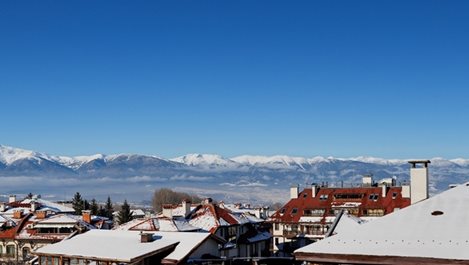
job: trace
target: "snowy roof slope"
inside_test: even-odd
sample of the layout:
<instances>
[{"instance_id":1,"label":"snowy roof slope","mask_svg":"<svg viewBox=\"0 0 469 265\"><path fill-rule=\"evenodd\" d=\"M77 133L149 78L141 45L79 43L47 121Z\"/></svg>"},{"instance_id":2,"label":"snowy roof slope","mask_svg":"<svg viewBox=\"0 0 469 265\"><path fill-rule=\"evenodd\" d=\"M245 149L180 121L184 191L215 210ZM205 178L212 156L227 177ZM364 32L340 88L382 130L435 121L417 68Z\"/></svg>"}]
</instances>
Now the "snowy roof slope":
<instances>
[{"instance_id":1,"label":"snowy roof slope","mask_svg":"<svg viewBox=\"0 0 469 265\"><path fill-rule=\"evenodd\" d=\"M332 230L333 235L338 234L346 233L347 232L355 229L366 222L366 221L360 218L347 213L344 213L340 218L336 226L335 225L333 232Z\"/></svg>"},{"instance_id":2,"label":"snowy roof slope","mask_svg":"<svg viewBox=\"0 0 469 265\"><path fill-rule=\"evenodd\" d=\"M157 236L161 236L163 240L168 239L175 240L181 242L177 246L175 250L163 259L168 260L174 260L179 262L189 255L198 246L210 237L211 235L210 233L202 232L162 232L158 231L153 234Z\"/></svg>"},{"instance_id":3,"label":"snowy roof slope","mask_svg":"<svg viewBox=\"0 0 469 265\"><path fill-rule=\"evenodd\" d=\"M63 213L67 212L68 213L75 212L75 210L73 208L57 203L39 198L36 198L32 199L25 199L20 203L25 204L29 204L34 201L40 203L44 208L39 209L41 210L49 210L53 211L57 213Z\"/></svg>"},{"instance_id":4,"label":"snowy roof slope","mask_svg":"<svg viewBox=\"0 0 469 265\"><path fill-rule=\"evenodd\" d=\"M469 218L469 182L444 192L431 198L408 207L355 228L342 231L337 235L299 249L295 251L295 255L300 259L320 254L334 256L347 255L386 256L423 258L469 260L469 229L467 225Z\"/></svg>"},{"instance_id":5,"label":"snowy roof slope","mask_svg":"<svg viewBox=\"0 0 469 265\"><path fill-rule=\"evenodd\" d=\"M75 256L88 257L103 260L116 260L122 262L131 262L144 255L152 253L157 253L169 248L179 242L177 240L168 238L162 239L161 236L156 236L155 241L146 243L140 243L140 232L136 231L99 230L92 230L86 233L78 235L70 239L42 247L35 251L36 254Z\"/></svg>"}]
</instances>

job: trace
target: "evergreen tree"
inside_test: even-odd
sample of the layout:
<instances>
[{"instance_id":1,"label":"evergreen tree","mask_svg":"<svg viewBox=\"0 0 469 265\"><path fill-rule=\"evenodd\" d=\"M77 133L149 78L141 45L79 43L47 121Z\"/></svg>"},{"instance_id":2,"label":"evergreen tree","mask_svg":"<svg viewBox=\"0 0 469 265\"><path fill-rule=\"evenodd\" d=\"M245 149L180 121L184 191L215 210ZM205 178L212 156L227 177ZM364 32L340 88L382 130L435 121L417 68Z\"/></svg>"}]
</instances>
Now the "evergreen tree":
<instances>
[{"instance_id":1,"label":"evergreen tree","mask_svg":"<svg viewBox=\"0 0 469 265\"><path fill-rule=\"evenodd\" d=\"M132 220L132 212L130 209L130 207L126 199L121 207L121 210L118 212L117 221L119 224L123 224L128 222Z\"/></svg>"},{"instance_id":2,"label":"evergreen tree","mask_svg":"<svg viewBox=\"0 0 469 265\"><path fill-rule=\"evenodd\" d=\"M97 201L93 198L91 201L90 208L92 216L93 215L98 215L98 206Z\"/></svg>"},{"instance_id":3,"label":"evergreen tree","mask_svg":"<svg viewBox=\"0 0 469 265\"><path fill-rule=\"evenodd\" d=\"M108 216L107 215L105 208L103 206L99 206L98 214L97 215L104 217Z\"/></svg>"},{"instance_id":4,"label":"evergreen tree","mask_svg":"<svg viewBox=\"0 0 469 265\"><path fill-rule=\"evenodd\" d=\"M90 210L90 203L85 199L83 202L83 209L86 210Z\"/></svg>"},{"instance_id":5,"label":"evergreen tree","mask_svg":"<svg viewBox=\"0 0 469 265\"><path fill-rule=\"evenodd\" d=\"M83 206L83 200L80 193L78 192L77 191L72 200L72 206L75 211L75 214L80 215L82 214Z\"/></svg>"},{"instance_id":6,"label":"evergreen tree","mask_svg":"<svg viewBox=\"0 0 469 265\"><path fill-rule=\"evenodd\" d=\"M111 220L113 220L113 210L114 212L113 206L111 201L110 196L108 196L105 207L105 211L106 213L105 217L107 217Z\"/></svg>"}]
</instances>

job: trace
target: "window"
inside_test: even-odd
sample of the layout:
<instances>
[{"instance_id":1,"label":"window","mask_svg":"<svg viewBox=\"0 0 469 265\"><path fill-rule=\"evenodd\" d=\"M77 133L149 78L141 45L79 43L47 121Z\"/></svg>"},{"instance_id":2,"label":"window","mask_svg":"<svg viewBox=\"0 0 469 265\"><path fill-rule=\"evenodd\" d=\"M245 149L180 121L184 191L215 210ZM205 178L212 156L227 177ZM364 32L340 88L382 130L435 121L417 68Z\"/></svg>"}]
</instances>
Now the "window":
<instances>
[{"instance_id":1,"label":"window","mask_svg":"<svg viewBox=\"0 0 469 265\"><path fill-rule=\"evenodd\" d=\"M321 195L320 196L320 200L324 200L323 201L328 199L328 194L323 194Z\"/></svg>"},{"instance_id":2,"label":"window","mask_svg":"<svg viewBox=\"0 0 469 265\"><path fill-rule=\"evenodd\" d=\"M297 208L293 208L291 212L292 215L293 213L293 215L297 213L298 211L298 209Z\"/></svg>"},{"instance_id":3,"label":"window","mask_svg":"<svg viewBox=\"0 0 469 265\"><path fill-rule=\"evenodd\" d=\"M325 211L325 209L305 209L304 212L304 216L320 216L324 215Z\"/></svg>"},{"instance_id":4,"label":"window","mask_svg":"<svg viewBox=\"0 0 469 265\"><path fill-rule=\"evenodd\" d=\"M378 200L379 196L378 194L370 194L369 197L369 199L374 201Z\"/></svg>"},{"instance_id":5,"label":"window","mask_svg":"<svg viewBox=\"0 0 469 265\"><path fill-rule=\"evenodd\" d=\"M14 256L15 254L15 246L13 245L7 245L6 248L6 254L9 256Z\"/></svg>"},{"instance_id":6,"label":"window","mask_svg":"<svg viewBox=\"0 0 469 265\"><path fill-rule=\"evenodd\" d=\"M363 209L363 214L367 216L383 216L384 214L384 209L365 209L364 211Z\"/></svg>"},{"instance_id":7,"label":"window","mask_svg":"<svg viewBox=\"0 0 469 265\"><path fill-rule=\"evenodd\" d=\"M349 193L346 193L342 194L336 194L334 195L335 199L341 200L353 200L360 199L364 196L361 194Z\"/></svg>"},{"instance_id":8,"label":"window","mask_svg":"<svg viewBox=\"0 0 469 265\"><path fill-rule=\"evenodd\" d=\"M396 199L398 193L397 192L393 192L392 195L392 199Z\"/></svg>"},{"instance_id":9,"label":"window","mask_svg":"<svg viewBox=\"0 0 469 265\"><path fill-rule=\"evenodd\" d=\"M303 198L306 198L307 197L307 193L304 193L303 196Z\"/></svg>"},{"instance_id":10,"label":"window","mask_svg":"<svg viewBox=\"0 0 469 265\"><path fill-rule=\"evenodd\" d=\"M3 248L0 244L0 255L4 254L3 253Z\"/></svg>"},{"instance_id":11,"label":"window","mask_svg":"<svg viewBox=\"0 0 469 265\"><path fill-rule=\"evenodd\" d=\"M284 214L286 210L285 208L282 208L280 211L281 214Z\"/></svg>"},{"instance_id":12,"label":"window","mask_svg":"<svg viewBox=\"0 0 469 265\"><path fill-rule=\"evenodd\" d=\"M278 245L279 243L279 238L275 238L275 244Z\"/></svg>"},{"instance_id":13,"label":"window","mask_svg":"<svg viewBox=\"0 0 469 265\"><path fill-rule=\"evenodd\" d=\"M28 247L24 247L22 251L22 256L24 260L28 258L29 257L30 249Z\"/></svg>"},{"instance_id":14,"label":"window","mask_svg":"<svg viewBox=\"0 0 469 265\"><path fill-rule=\"evenodd\" d=\"M279 223L274 223L274 230L278 231L279 229Z\"/></svg>"}]
</instances>

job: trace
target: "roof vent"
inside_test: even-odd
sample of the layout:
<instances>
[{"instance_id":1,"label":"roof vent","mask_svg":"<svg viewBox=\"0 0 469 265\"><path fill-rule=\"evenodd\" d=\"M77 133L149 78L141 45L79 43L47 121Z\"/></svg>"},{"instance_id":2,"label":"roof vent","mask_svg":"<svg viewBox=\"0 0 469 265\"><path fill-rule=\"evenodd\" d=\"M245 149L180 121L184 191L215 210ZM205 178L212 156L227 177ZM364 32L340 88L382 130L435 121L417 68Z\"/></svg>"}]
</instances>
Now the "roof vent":
<instances>
[{"instance_id":1,"label":"roof vent","mask_svg":"<svg viewBox=\"0 0 469 265\"><path fill-rule=\"evenodd\" d=\"M445 214L441 211L436 210L438 211L434 211L431 213L432 214L430 215L437 216Z\"/></svg>"},{"instance_id":2,"label":"roof vent","mask_svg":"<svg viewBox=\"0 0 469 265\"><path fill-rule=\"evenodd\" d=\"M141 244L142 243L147 243L152 242L154 241L153 236L153 234L149 233L140 233Z\"/></svg>"}]
</instances>

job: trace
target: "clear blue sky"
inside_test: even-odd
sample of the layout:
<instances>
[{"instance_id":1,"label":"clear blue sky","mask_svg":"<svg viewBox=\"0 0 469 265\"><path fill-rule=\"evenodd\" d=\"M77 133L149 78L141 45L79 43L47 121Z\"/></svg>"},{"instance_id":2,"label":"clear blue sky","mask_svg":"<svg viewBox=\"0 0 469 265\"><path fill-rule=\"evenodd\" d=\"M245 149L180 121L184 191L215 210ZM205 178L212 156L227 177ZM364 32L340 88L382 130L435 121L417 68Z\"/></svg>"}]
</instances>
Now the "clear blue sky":
<instances>
[{"instance_id":1,"label":"clear blue sky","mask_svg":"<svg viewBox=\"0 0 469 265\"><path fill-rule=\"evenodd\" d=\"M469 157L469 1L256 1L0 1L0 143L54 154L79 155L98 153L141 153L172 157L189 153L217 153L228 157L241 154L313 156L317 155L346 157L364 155L388 158Z\"/></svg>"}]
</instances>

